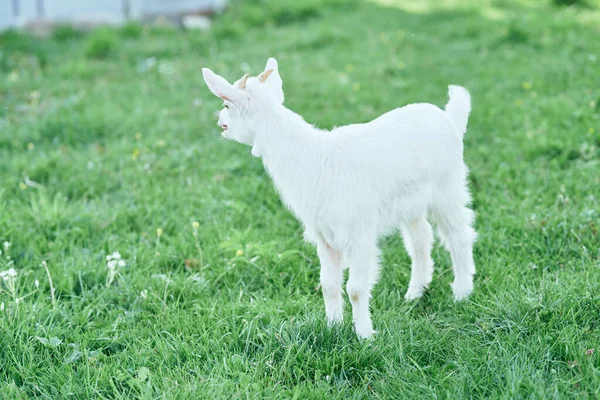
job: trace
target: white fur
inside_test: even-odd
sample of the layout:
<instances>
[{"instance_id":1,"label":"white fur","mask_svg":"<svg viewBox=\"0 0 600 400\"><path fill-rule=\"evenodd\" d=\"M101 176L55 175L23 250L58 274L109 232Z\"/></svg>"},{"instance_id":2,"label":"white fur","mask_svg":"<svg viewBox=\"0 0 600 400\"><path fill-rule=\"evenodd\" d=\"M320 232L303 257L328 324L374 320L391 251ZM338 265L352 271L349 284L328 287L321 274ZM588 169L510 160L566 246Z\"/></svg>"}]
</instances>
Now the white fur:
<instances>
[{"instance_id":1,"label":"white fur","mask_svg":"<svg viewBox=\"0 0 600 400\"><path fill-rule=\"evenodd\" d=\"M455 278L452 284L455 300L465 299L472 292L475 269L471 248L477 235L473 228L474 214L468 207L470 197L466 180L468 171L463 161L463 138L470 109L470 96L463 87L449 86L450 99L445 111L433 105L424 103L408 105L391 111L370 122L339 127L329 131L319 130L283 105L282 83L275 60L270 58L266 68L275 70L263 84L258 78L249 78L243 90L239 81L232 85L208 69L203 69L204 78L212 92L220 97L226 97L228 108L219 113L219 125L228 125L223 136L252 146L252 154L261 158L283 201L305 227L305 238L316 245L321 264L321 281L328 323L332 324L342 320L342 284L344 266L350 270L346 288L352 307L355 330L359 337L366 338L374 334L369 309L370 291L378 279L379 257L378 239L399 230L412 261L412 271L406 299L411 300L421 297L432 280L433 264L430 254L434 237L428 218L436 225L439 236L451 255Z\"/></svg>"}]
</instances>

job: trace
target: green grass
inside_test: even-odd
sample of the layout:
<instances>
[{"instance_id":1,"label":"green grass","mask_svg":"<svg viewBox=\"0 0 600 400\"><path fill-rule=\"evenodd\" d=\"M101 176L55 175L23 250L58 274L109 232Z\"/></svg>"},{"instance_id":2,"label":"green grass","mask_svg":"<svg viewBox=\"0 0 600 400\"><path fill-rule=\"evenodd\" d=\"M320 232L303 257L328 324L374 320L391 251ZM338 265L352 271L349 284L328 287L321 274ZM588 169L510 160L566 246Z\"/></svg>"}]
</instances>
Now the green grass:
<instances>
[{"instance_id":1,"label":"green grass","mask_svg":"<svg viewBox=\"0 0 600 400\"><path fill-rule=\"evenodd\" d=\"M11 33L0 35L0 242L11 242L0 258L0 272L13 267L18 271L13 294L8 281L0 283L0 398L300 398L600 398L600 149L600 13L596 4L561 8L550 1L423 1L381 0L375 3L306 1L287 10L273 1L244 3L218 19L211 33L181 32L166 28L132 28L81 35L64 28L48 40ZM372 305L376 336L371 342L359 342L352 332L348 307L344 326L331 332L325 327L316 250L302 241L302 229L281 204L259 160L250 156L248 147L221 140L213 113L221 106L202 82L201 69L205 65L234 81L247 70L257 74L271 54L279 60L288 106L323 128L369 120L392 108L420 100L444 105L448 83L462 84L472 92L473 108L465 143L480 239L476 247L477 283L470 301L456 305L451 299L449 256L437 246L435 279L426 297L413 305L402 300L409 280L409 259L398 236L384 242L383 278L374 291ZM106 255L119 250L127 264L108 285ZM47 262L55 291L55 306L43 262Z\"/></svg>"}]
</instances>

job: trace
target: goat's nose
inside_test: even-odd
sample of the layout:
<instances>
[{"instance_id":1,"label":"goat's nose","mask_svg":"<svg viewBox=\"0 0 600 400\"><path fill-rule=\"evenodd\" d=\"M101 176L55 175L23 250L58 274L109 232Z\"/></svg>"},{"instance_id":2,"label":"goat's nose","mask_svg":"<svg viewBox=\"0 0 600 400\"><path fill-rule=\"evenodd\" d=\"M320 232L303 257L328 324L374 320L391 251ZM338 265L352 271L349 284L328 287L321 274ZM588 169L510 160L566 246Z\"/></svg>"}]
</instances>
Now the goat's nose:
<instances>
[{"instance_id":1,"label":"goat's nose","mask_svg":"<svg viewBox=\"0 0 600 400\"><path fill-rule=\"evenodd\" d=\"M228 129L228 125L224 124L219 125L221 126L221 127L224 131Z\"/></svg>"}]
</instances>

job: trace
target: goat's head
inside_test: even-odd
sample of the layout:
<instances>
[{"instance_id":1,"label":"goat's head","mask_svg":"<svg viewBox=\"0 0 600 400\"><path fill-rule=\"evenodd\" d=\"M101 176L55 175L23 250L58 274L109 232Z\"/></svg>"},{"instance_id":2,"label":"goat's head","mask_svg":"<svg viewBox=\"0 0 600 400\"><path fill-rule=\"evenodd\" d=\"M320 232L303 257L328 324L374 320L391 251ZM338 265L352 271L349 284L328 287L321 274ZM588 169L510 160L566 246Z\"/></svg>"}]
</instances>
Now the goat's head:
<instances>
[{"instance_id":1,"label":"goat's head","mask_svg":"<svg viewBox=\"0 0 600 400\"><path fill-rule=\"evenodd\" d=\"M218 125L224 130L222 134L225 138L234 140L251 146L254 141L254 133L251 127L251 119L257 117L260 112L260 107L264 107L271 103L282 104L284 100L281 78L279 74L277 61L273 58L269 58L264 71L256 77L250 77L246 74L232 85L224 78L216 74L206 67L202 69L204 79L212 93L224 101L224 107L219 113Z\"/></svg>"}]
</instances>

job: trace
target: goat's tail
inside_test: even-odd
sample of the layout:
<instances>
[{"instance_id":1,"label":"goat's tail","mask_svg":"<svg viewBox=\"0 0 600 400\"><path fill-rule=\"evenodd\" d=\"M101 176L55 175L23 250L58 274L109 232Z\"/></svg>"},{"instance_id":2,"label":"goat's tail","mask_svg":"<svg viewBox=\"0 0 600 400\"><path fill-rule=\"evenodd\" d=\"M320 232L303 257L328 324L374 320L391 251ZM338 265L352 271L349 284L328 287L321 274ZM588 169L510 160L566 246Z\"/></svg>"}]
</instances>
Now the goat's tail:
<instances>
[{"instance_id":1,"label":"goat's tail","mask_svg":"<svg viewBox=\"0 0 600 400\"><path fill-rule=\"evenodd\" d=\"M464 87L453 85L449 85L449 100L445 108L446 113L456 129L463 137L467 128L468 117L471 110L471 101L469 92Z\"/></svg>"}]
</instances>

